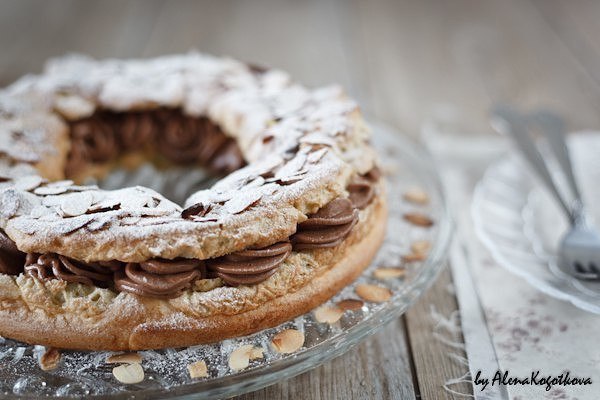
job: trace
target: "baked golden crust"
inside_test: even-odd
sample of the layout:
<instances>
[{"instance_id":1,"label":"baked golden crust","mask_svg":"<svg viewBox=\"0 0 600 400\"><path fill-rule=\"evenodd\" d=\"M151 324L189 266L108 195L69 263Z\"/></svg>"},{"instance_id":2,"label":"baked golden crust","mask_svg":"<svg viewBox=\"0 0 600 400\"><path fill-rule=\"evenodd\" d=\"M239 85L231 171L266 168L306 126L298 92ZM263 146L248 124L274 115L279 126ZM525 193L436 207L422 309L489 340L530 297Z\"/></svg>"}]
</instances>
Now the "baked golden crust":
<instances>
[{"instance_id":1,"label":"baked golden crust","mask_svg":"<svg viewBox=\"0 0 600 400\"><path fill-rule=\"evenodd\" d=\"M0 275L0 334L26 342L61 348L93 350L136 350L183 346L211 342L252 333L274 326L307 312L328 299L359 276L368 265L381 244L384 235L387 210L384 196L380 195L360 214L360 220L348 238L339 247L292 254L270 279L254 286L220 287L204 292L191 290L175 300L161 300L145 298L125 293L118 294L108 290L54 280L44 283L25 275L18 276ZM204 282L207 288L214 282Z\"/></svg>"}]
</instances>

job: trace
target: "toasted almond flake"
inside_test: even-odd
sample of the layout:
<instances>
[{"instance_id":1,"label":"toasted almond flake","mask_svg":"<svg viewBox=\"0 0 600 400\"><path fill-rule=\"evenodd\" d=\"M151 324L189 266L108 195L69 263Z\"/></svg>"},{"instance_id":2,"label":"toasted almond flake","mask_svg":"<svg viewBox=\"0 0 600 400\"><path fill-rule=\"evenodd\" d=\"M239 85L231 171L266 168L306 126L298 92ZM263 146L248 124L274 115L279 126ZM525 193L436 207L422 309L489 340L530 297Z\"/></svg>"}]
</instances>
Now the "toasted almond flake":
<instances>
[{"instance_id":1,"label":"toasted almond flake","mask_svg":"<svg viewBox=\"0 0 600 400\"><path fill-rule=\"evenodd\" d=\"M38 195L56 195L64 193L68 191L68 187L52 186L40 186L40 187L35 188L34 193Z\"/></svg>"},{"instance_id":2,"label":"toasted almond flake","mask_svg":"<svg viewBox=\"0 0 600 400\"><path fill-rule=\"evenodd\" d=\"M427 258L427 255L422 253L413 253L402 256L402 260L406 263L416 262L423 261Z\"/></svg>"},{"instance_id":3,"label":"toasted almond flake","mask_svg":"<svg viewBox=\"0 0 600 400\"><path fill-rule=\"evenodd\" d=\"M80 119L92 115L95 109L94 103L79 96L73 95L59 95L54 100L54 106L55 110L67 119L72 121L73 120Z\"/></svg>"},{"instance_id":4,"label":"toasted almond flake","mask_svg":"<svg viewBox=\"0 0 600 400\"><path fill-rule=\"evenodd\" d=\"M275 350L279 353L283 354L287 354L292 353L298 350L303 346L305 338L303 333L295 329L288 329L283 331L282 331L275 335L272 340L272 345Z\"/></svg>"},{"instance_id":5,"label":"toasted almond flake","mask_svg":"<svg viewBox=\"0 0 600 400\"><path fill-rule=\"evenodd\" d=\"M200 360L200 361L195 362L188 365L187 367L189 374L192 379L199 378L204 378L208 376L208 369L205 361L204 360Z\"/></svg>"},{"instance_id":6,"label":"toasted almond flake","mask_svg":"<svg viewBox=\"0 0 600 400\"><path fill-rule=\"evenodd\" d=\"M336 304L343 310L354 311L362 308L364 304L365 303L361 300L357 299L345 299L340 301Z\"/></svg>"},{"instance_id":7,"label":"toasted almond flake","mask_svg":"<svg viewBox=\"0 0 600 400\"><path fill-rule=\"evenodd\" d=\"M47 371L52 370L57 368L61 358L61 354L59 350L55 348L47 348L43 355L41 357L39 361L40 366L43 371Z\"/></svg>"},{"instance_id":8,"label":"toasted almond flake","mask_svg":"<svg viewBox=\"0 0 600 400\"><path fill-rule=\"evenodd\" d=\"M229 367L233 370L241 370L247 368L249 364L250 360L261 358L263 357L263 353L262 348L258 348L251 344L246 344L248 345L243 345L234 350L230 355L229 362Z\"/></svg>"},{"instance_id":9,"label":"toasted almond flake","mask_svg":"<svg viewBox=\"0 0 600 400\"><path fill-rule=\"evenodd\" d=\"M434 223L432 219L426 215L420 213L412 212L404 214L404 219L409 222L415 225L425 227L431 227Z\"/></svg>"},{"instance_id":10,"label":"toasted almond flake","mask_svg":"<svg viewBox=\"0 0 600 400\"><path fill-rule=\"evenodd\" d=\"M106 363L122 363L133 364L138 363L138 364L142 362L142 356L138 353L124 353L120 354L116 354L108 357L107 356Z\"/></svg>"},{"instance_id":11,"label":"toasted almond flake","mask_svg":"<svg viewBox=\"0 0 600 400\"><path fill-rule=\"evenodd\" d=\"M15 182L13 186L17 189L25 191L31 191L39 186L44 180L43 178L37 175L29 175L18 178Z\"/></svg>"},{"instance_id":12,"label":"toasted almond flake","mask_svg":"<svg viewBox=\"0 0 600 400\"><path fill-rule=\"evenodd\" d=\"M254 205L261 199L262 195L259 191L253 190L249 190L240 193L229 200L225 203L225 207L226 211L232 214L237 214L242 212Z\"/></svg>"},{"instance_id":13,"label":"toasted almond flake","mask_svg":"<svg viewBox=\"0 0 600 400\"><path fill-rule=\"evenodd\" d=\"M407 190L404 194L404 199L412 203L421 205L425 205L429 203L429 197L427 193L422 189L418 187L414 187Z\"/></svg>"},{"instance_id":14,"label":"toasted almond flake","mask_svg":"<svg viewBox=\"0 0 600 400\"><path fill-rule=\"evenodd\" d=\"M61 202L60 208L63 217L74 217L85 214L91 206L93 201L93 197L90 193L86 192L78 192L76 193L68 194L62 197Z\"/></svg>"},{"instance_id":15,"label":"toasted almond flake","mask_svg":"<svg viewBox=\"0 0 600 400\"><path fill-rule=\"evenodd\" d=\"M133 384L141 382L144 380L144 371L141 364L136 363L134 364L124 364L113 368L112 372L114 377L120 382L126 384Z\"/></svg>"},{"instance_id":16,"label":"toasted almond flake","mask_svg":"<svg viewBox=\"0 0 600 400\"><path fill-rule=\"evenodd\" d=\"M375 285L369 284L358 284L355 290L358 296L369 302L376 302L376 303L388 301L392 297L392 292L387 288Z\"/></svg>"},{"instance_id":17,"label":"toasted almond flake","mask_svg":"<svg viewBox=\"0 0 600 400\"><path fill-rule=\"evenodd\" d=\"M383 268L379 268L374 271L374 276L378 279L390 279L402 277L404 276L406 272L405 269L401 268L393 268L381 267Z\"/></svg>"},{"instance_id":18,"label":"toasted almond flake","mask_svg":"<svg viewBox=\"0 0 600 400\"><path fill-rule=\"evenodd\" d=\"M316 320L321 323L325 323L332 324L340 320L342 316L344 311L340 307L333 305L335 306L322 306L318 308L314 311L314 315Z\"/></svg>"},{"instance_id":19,"label":"toasted almond flake","mask_svg":"<svg viewBox=\"0 0 600 400\"><path fill-rule=\"evenodd\" d=\"M411 250L413 253L420 254L427 254L429 251L431 247L431 243L429 241L425 240L420 240L413 242L411 245Z\"/></svg>"}]
</instances>

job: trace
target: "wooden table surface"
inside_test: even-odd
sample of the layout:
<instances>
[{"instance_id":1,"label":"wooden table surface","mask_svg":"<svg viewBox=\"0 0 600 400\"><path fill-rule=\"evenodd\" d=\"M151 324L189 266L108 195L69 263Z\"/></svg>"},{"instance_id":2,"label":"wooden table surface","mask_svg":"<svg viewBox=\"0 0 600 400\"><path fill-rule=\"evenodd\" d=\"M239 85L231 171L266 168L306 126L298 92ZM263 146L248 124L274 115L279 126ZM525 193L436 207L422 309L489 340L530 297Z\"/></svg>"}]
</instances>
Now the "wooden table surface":
<instances>
[{"instance_id":1,"label":"wooden table surface","mask_svg":"<svg viewBox=\"0 0 600 400\"><path fill-rule=\"evenodd\" d=\"M600 128L600 2L544 0L493 1L477 0L432 1L356 0L274 1L83 1L1 0L0 11L0 84L5 85L27 72L39 72L45 59L69 52L82 52L98 57L146 57L194 49L288 70L298 81L314 86L339 82L357 99L368 115L394 125L407 135L418 136L423 122L441 113L451 113L464 121L466 133L480 134L489 133L487 118L490 105L502 100L522 106L547 105L568 116L572 129ZM442 388L445 380L461 376L467 369L447 356L449 348L435 339L431 308L448 317L457 307L451 288L451 276L446 268L428 293L406 314L350 352L305 374L239 398L247 399L294 398L334 399L371 398L436 399L453 398ZM456 389L469 391L469 384Z\"/></svg>"}]
</instances>

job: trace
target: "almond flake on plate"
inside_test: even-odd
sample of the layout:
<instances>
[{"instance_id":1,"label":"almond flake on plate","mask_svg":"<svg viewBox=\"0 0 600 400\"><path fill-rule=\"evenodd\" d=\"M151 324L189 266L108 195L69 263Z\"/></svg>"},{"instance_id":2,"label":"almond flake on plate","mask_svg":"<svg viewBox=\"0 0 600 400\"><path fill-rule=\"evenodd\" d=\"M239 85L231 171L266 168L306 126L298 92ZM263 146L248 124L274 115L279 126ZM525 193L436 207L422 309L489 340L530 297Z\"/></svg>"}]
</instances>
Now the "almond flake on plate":
<instances>
[{"instance_id":1,"label":"almond flake on plate","mask_svg":"<svg viewBox=\"0 0 600 400\"><path fill-rule=\"evenodd\" d=\"M431 227L434 223L432 219L426 215L420 213L414 212L409 212L411 213L407 213L403 216L405 220L413 224L414 225L425 227Z\"/></svg>"},{"instance_id":2,"label":"almond flake on plate","mask_svg":"<svg viewBox=\"0 0 600 400\"><path fill-rule=\"evenodd\" d=\"M406 263L417 262L424 261L427 257L427 255L423 253L413 253L402 256L402 260Z\"/></svg>"},{"instance_id":3,"label":"almond flake on plate","mask_svg":"<svg viewBox=\"0 0 600 400\"><path fill-rule=\"evenodd\" d=\"M39 362L40 366L43 371L47 371L52 370L57 368L61 358L61 354L59 350L55 348L47 348L44 353L40 358Z\"/></svg>"},{"instance_id":4,"label":"almond flake on plate","mask_svg":"<svg viewBox=\"0 0 600 400\"><path fill-rule=\"evenodd\" d=\"M406 270L402 268L394 268L382 267L377 269L376 269L373 274L377 279L391 279L395 278L404 277L406 273Z\"/></svg>"},{"instance_id":5,"label":"almond flake on plate","mask_svg":"<svg viewBox=\"0 0 600 400\"><path fill-rule=\"evenodd\" d=\"M199 378L203 378L208 377L208 369L205 360L201 360L190 364L188 364L187 368L190 376L192 379Z\"/></svg>"},{"instance_id":6,"label":"almond flake on plate","mask_svg":"<svg viewBox=\"0 0 600 400\"><path fill-rule=\"evenodd\" d=\"M375 285L369 284L358 284L355 290L358 295L365 300L370 302L374 302L378 303L387 301L392 297L392 292L387 288Z\"/></svg>"},{"instance_id":7,"label":"almond flake on plate","mask_svg":"<svg viewBox=\"0 0 600 400\"><path fill-rule=\"evenodd\" d=\"M251 344L246 344L248 345L243 345L234 350L230 355L229 362L229 367L235 371L244 369L248 367L250 360L258 359L263 357L263 352L262 348L256 347Z\"/></svg>"},{"instance_id":8,"label":"almond flake on plate","mask_svg":"<svg viewBox=\"0 0 600 400\"><path fill-rule=\"evenodd\" d=\"M295 329L288 329L283 331L282 331L275 335L272 340L272 345L275 350L279 353L283 354L287 354L292 353L298 350L303 346L305 338L303 333Z\"/></svg>"},{"instance_id":9,"label":"almond flake on plate","mask_svg":"<svg viewBox=\"0 0 600 400\"><path fill-rule=\"evenodd\" d=\"M138 353L124 353L120 354L115 354L110 356L106 358L106 363L123 363L134 364L138 363L138 364L142 362L142 356Z\"/></svg>"},{"instance_id":10,"label":"almond flake on plate","mask_svg":"<svg viewBox=\"0 0 600 400\"><path fill-rule=\"evenodd\" d=\"M353 311L361 309L365 303L361 300L357 299L345 299L338 302L337 305L343 310Z\"/></svg>"},{"instance_id":11,"label":"almond flake on plate","mask_svg":"<svg viewBox=\"0 0 600 400\"><path fill-rule=\"evenodd\" d=\"M422 189L418 187L414 187L407 190L404 194L404 199L412 203L421 205L425 205L429 203L429 195Z\"/></svg>"},{"instance_id":12,"label":"almond flake on plate","mask_svg":"<svg viewBox=\"0 0 600 400\"><path fill-rule=\"evenodd\" d=\"M330 306L326 305L318 308L314 311L314 315L316 320L321 323L325 323L332 324L340 320L344 312L340 307L336 306Z\"/></svg>"},{"instance_id":13,"label":"almond flake on plate","mask_svg":"<svg viewBox=\"0 0 600 400\"><path fill-rule=\"evenodd\" d=\"M413 242L411 245L411 250L413 253L420 254L427 254L429 251L431 247L431 242L427 240L420 240Z\"/></svg>"},{"instance_id":14,"label":"almond flake on plate","mask_svg":"<svg viewBox=\"0 0 600 400\"><path fill-rule=\"evenodd\" d=\"M136 363L134 364L124 364L113 368L112 372L114 377L120 382L126 384L133 384L141 382L144 380L144 371L140 363Z\"/></svg>"}]
</instances>

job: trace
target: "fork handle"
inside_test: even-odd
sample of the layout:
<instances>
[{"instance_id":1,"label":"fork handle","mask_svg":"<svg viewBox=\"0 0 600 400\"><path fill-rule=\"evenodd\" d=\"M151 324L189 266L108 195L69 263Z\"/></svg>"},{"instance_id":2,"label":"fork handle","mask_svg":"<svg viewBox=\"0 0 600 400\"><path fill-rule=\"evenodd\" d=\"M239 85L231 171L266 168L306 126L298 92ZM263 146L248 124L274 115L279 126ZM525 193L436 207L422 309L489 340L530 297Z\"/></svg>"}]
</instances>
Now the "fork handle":
<instances>
[{"instance_id":1,"label":"fork handle","mask_svg":"<svg viewBox=\"0 0 600 400\"><path fill-rule=\"evenodd\" d=\"M493 124L497 130L510 134L523 154L557 200L572 224L575 222L575 216L572 209L567 203L558 190L547 165L542 155L538 149L534 141L530 135L526 118L508 106L498 106L493 111Z\"/></svg>"},{"instance_id":2,"label":"fork handle","mask_svg":"<svg viewBox=\"0 0 600 400\"><path fill-rule=\"evenodd\" d=\"M574 198L577 202L582 203L582 199L574 174L571 160L565 138L565 125L563 119L551 112L544 110L540 110L533 114L533 118L540 126L544 135L549 143L551 148L561 167L569 185Z\"/></svg>"}]
</instances>

